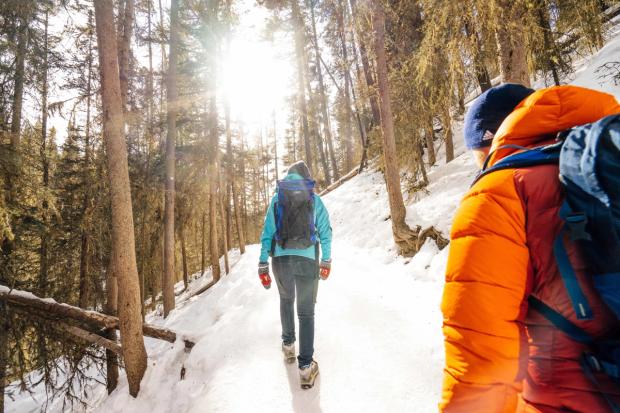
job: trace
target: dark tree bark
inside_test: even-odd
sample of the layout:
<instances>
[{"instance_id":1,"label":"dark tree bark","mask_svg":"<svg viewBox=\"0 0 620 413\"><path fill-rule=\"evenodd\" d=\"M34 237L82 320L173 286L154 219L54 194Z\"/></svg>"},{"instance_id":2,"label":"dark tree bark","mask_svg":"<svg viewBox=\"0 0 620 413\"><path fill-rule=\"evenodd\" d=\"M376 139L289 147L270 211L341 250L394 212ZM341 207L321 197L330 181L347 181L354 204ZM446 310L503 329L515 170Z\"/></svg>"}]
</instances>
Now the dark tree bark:
<instances>
[{"instance_id":1,"label":"dark tree bark","mask_svg":"<svg viewBox=\"0 0 620 413\"><path fill-rule=\"evenodd\" d=\"M559 54L557 51L557 46L553 38L553 34L549 19L549 12L544 1L539 0L536 5L540 27L543 32L543 36L544 50L547 69L551 71L555 86L560 86L560 77L558 68Z\"/></svg>"},{"instance_id":2,"label":"dark tree bark","mask_svg":"<svg viewBox=\"0 0 620 413\"><path fill-rule=\"evenodd\" d=\"M4 413L4 400L5 388L7 380L7 372L9 353L9 340L8 340L10 329L10 321L6 301L2 298L0 298L0 413Z\"/></svg>"},{"instance_id":3,"label":"dark tree bark","mask_svg":"<svg viewBox=\"0 0 620 413\"><path fill-rule=\"evenodd\" d=\"M130 60L131 52L130 45L134 22L134 0L123 0L120 5L124 9L120 11L119 26L118 51L119 69L119 73L121 92L121 100L124 113L127 113L128 109L127 104L129 89L129 80Z\"/></svg>"},{"instance_id":4,"label":"dark tree bark","mask_svg":"<svg viewBox=\"0 0 620 413\"><path fill-rule=\"evenodd\" d=\"M203 212L201 216L201 275L204 274L206 266L206 239L205 230L206 212Z\"/></svg>"},{"instance_id":5,"label":"dark tree bark","mask_svg":"<svg viewBox=\"0 0 620 413\"><path fill-rule=\"evenodd\" d=\"M166 159L165 163L166 171L165 205L164 220L164 257L163 288L164 318L175 308L174 284L175 276L174 268L175 256L174 252L175 246L174 220L175 196L175 156L176 122L179 107L177 85L177 74L179 39L179 7L178 0L172 0L170 15L171 27L170 32L170 43L169 64L167 80L167 121L168 127L166 143Z\"/></svg>"},{"instance_id":6,"label":"dark tree bark","mask_svg":"<svg viewBox=\"0 0 620 413\"><path fill-rule=\"evenodd\" d=\"M218 225L217 215L218 213L218 201L219 173L217 169L219 150L218 146L219 140L218 115L216 96L217 80L216 76L217 70L217 52L218 48L217 43L218 39L215 33L215 29L217 22L218 0L209 0L208 23L212 28L210 37L207 42L207 51L211 66L211 71L208 84L206 100L209 106L207 121L205 128L208 134L207 139L207 155L209 183L209 208L210 256L213 278L215 281L219 281L221 274L221 268L219 262L220 253L219 248Z\"/></svg>"},{"instance_id":7,"label":"dark tree bark","mask_svg":"<svg viewBox=\"0 0 620 413\"><path fill-rule=\"evenodd\" d=\"M179 236L181 244L182 262L183 278L184 286L184 290L187 290L189 285L188 275L187 254L184 229L184 224L179 225Z\"/></svg>"},{"instance_id":8,"label":"dark tree bark","mask_svg":"<svg viewBox=\"0 0 620 413\"><path fill-rule=\"evenodd\" d=\"M41 115L41 142L40 153L43 176L43 188L49 188L49 165L47 143L47 134L48 112L47 104L48 98L48 37L49 13L46 9L44 23L44 36L42 78L42 91L41 98L42 102ZM43 208L43 220L45 227L42 234L39 255L40 260L39 275L39 293L45 295L47 289L49 265L48 258L48 248L49 234L47 228L49 224L47 215L48 203L45 199L42 206Z\"/></svg>"},{"instance_id":9,"label":"dark tree bark","mask_svg":"<svg viewBox=\"0 0 620 413\"><path fill-rule=\"evenodd\" d=\"M323 78L320 50L319 48L316 27L314 8L314 2L311 3L312 30L314 51L316 59L315 63L317 72L319 92L323 129L328 151L334 180L338 180L340 176L336 159L335 154L328 110L328 101Z\"/></svg>"},{"instance_id":10,"label":"dark tree bark","mask_svg":"<svg viewBox=\"0 0 620 413\"><path fill-rule=\"evenodd\" d=\"M454 159L454 151L453 136L451 122L451 116L448 107L443 112L441 116L444 133L444 137L446 157L446 164Z\"/></svg>"},{"instance_id":11,"label":"dark tree bark","mask_svg":"<svg viewBox=\"0 0 620 413\"><path fill-rule=\"evenodd\" d=\"M299 6L298 0L290 0L294 30L295 51L297 66L298 98L298 105L301 121L305 155L305 163L314 171L314 160L311 148L311 139L308 122L308 115L305 88L305 66L304 62L305 36L305 27Z\"/></svg>"},{"instance_id":12,"label":"dark tree bark","mask_svg":"<svg viewBox=\"0 0 620 413\"><path fill-rule=\"evenodd\" d=\"M92 75L93 51L93 43L92 41L93 33L91 29L94 28L92 17L92 11L89 11L89 16L88 25L89 29L87 67L87 87L85 132L84 165L86 166L85 177L85 186L84 195L82 203L82 228L80 254L79 305L83 308L87 308L89 301L88 275L89 271L89 254L90 232L88 226L88 213L91 196L90 192L91 180L91 175L89 170L91 159L90 131L91 111Z\"/></svg>"},{"instance_id":13,"label":"dark tree bark","mask_svg":"<svg viewBox=\"0 0 620 413\"><path fill-rule=\"evenodd\" d=\"M505 24L498 24L496 30L496 35L499 51L499 62L501 79L503 83L517 83L529 87L530 83L525 36L523 32L524 23L525 7L521 0L496 0L499 12L499 20Z\"/></svg>"},{"instance_id":14,"label":"dark tree bark","mask_svg":"<svg viewBox=\"0 0 620 413\"><path fill-rule=\"evenodd\" d=\"M135 253L135 245L133 220L127 158L127 148L122 135L123 119L118 72L117 50L115 42L116 36L114 24L113 4L112 0L97 0L95 4L95 12L101 76L101 88L103 109L104 133L108 164L112 210L112 242L113 248L112 259L119 286L119 315L122 346L130 394L136 398L140 388L140 383L146 369L147 358L142 333L142 323L139 285Z\"/></svg>"},{"instance_id":15,"label":"dark tree bark","mask_svg":"<svg viewBox=\"0 0 620 413\"><path fill-rule=\"evenodd\" d=\"M360 54L366 84L369 90L369 98L372 116L372 126L379 126L381 122L379 104L375 90L375 81L373 77L367 50L365 45L358 32ZM357 8L357 0L349 0L354 18L357 18L358 13Z\"/></svg>"},{"instance_id":16,"label":"dark tree bark","mask_svg":"<svg viewBox=\"0 0 620 413\"><path fill-rule=\"evenodd\" d=\"M433 166L436 162L436 155L434 145L434 134L433 121L432 116L428 122L427 126L425 130L425 136L426 146L428 153L427 157L429 165Z\"/></svg>"},{"instance_id":17,"label":"dark tree bark","mask_svg":"<svg viewBox=\"0 0 620 413\"><path fill-rule=\"evenodd\" d=\"M14 91L12 105L11 136L11 146L14 151L18 151L20 144L21 122L22 118L23 98L25 78L25 64L28 39L29 18L23 15L19 22L17 38L17 50L15 63L14 82Z\"/></svg>"},{"instance_id":18,"label":"dark tree bark","mask_svg":"<svg viewBox=\"0 0 620 413\"><path fill-rule=\"evenodd\" d=\"M341 46L342 58L342 67L344 82L343 94L344 94L345 115L344 124L344 138L343 136L345 151L345 171L350 171L353 166L352 128L351 125L352 117L350 89L351 81L350 77L348 53L344 25L344 16L346 4L344 0L340 0L336 17Z\"/></svg>"},{"instance_id":19,"label":"dark tree bark","mask_svg":"<svg viewBox=\"0 0 620 413\"><path fill-rule=\"evenodd\" d=\"M147 35L149 71L147 79L146 92L148 104L146 141L146 160L144 168L144 179L145 187L151 180L151 160L154 148L154 84L152 38L152 0L147 0ZM147 237L147 223L148 199L148 193L144 194L145 204L142 208L141 231L141 249L142 251L139 270L141 292L142 314L144 320L145 312L145 307L144 303L146 298L145 283L145 268L147 257L146 251L150 250L149 240Z\"/></svg>"},{"instance_id":20,"label":"dark tree bark","mask_svg":"<svg viewBox=\"0 0 620 413\"><path fill-rule=\"evenodd\" d=\"M226 217L224 205L225 197L222 190L222 180L221 176L218 171L219 180L220 194L218 198L219 209L220 215L222 218L221 222L222 224L222 232L224 249L223 253L224 257L224 264L225 274L229 274L230 270L230 267L228 251L228 245L229 243L227 230L226 225Z\"/></svg>"},{"instance_id":21,"label":"dark tree bark","mask_svg":"<svg viewBox=\"0 0 620 413\"><path fill-rule=\"evenodd\" d=\"M13 306L35 316L51 320L72 320L87 328L96 329L122 329L123 321L118 317L90 310L86 310L63 303L58 303L52 300L44 299L25 291L17 290L10 290L6 287L0 286L0 301L8 303ZM173 343L177 340L177 334L172 330L146 323L140 323L140 330L145 336L159 339ZM194 344L191 340L183 339L187 346ZM124 350L123 354L124 358L126 354Z\"/></svg>"},{"instance_id":22,"label":"dark tree bark","mask_svg":"<svg viewBox=\"0 0 620 413\"><path fill-rule=\"evenodd\" d=\"M106 303L104 309L105 314L113 316L116 316L118 312L118 286L113 264L112 259L110 260L106 274ZM119 363L117 354L111 351L106 351L106 385L108 393L109 394L116 389L118 383L119 373ZM103 335L109 340L116 341L117 337L116 331L112 328L108 327Z\"/></svg>"},{"instance_id":23,"label":"dark tree bark","mask_svg":"<svg viewBox=\"0 0 620 413\"><path fill-rule=\"evenodd\" d=\"M481 92L484 92L492 87L491 80L486 67L483 57L482 43L481 42L477 32L471 27L471 23L467 20L465 20L464 25L465 34L469 38L470 52L471 52L474 66L474 70Z\"/></svg>"},{"instance_id":24,"label":"dark tree bark","mask_svg":"<svg viewBox=\"0 0 620 413\"><path fill-rule=\"evenodd\" d=\"M383 149L385 172L385 176L391 215L392 227L394 239L402 254L410 254L413 249L410 242L417 236L408 226L405 221L406 213L400 185L399 168L396 152L393 121L388 80L388 70L385 49L385 16L382 2L376 0L373 4L372 20L374 33L376 62L379 98L381 114L381 123L383 135Z\"/></svg>"}]
</instances>

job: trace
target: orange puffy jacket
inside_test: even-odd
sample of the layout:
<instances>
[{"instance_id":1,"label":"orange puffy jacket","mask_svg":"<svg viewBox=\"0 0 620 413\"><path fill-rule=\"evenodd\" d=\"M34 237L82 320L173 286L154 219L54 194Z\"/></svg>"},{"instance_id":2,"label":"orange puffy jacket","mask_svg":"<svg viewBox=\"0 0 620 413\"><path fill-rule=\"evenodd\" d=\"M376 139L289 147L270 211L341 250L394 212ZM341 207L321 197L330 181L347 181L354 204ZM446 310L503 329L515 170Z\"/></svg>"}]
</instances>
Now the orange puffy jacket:
<instances>
[{"instance_id":1,"label":"orange puffy jacket","mask_svg":"<svg viewBox=\"0 0 620 413\"><path fill-rule=\"evenodd\" d=\"M553 327L548 321L534 311L528 311L527 296L533 294L595 337L601 336L618 327L615 319L593 291L589 281L587 266L573 245L566 246L582 288L592 307L594 320L577 321L554 259L552 244L562 225L558 212L563 199L556 164L524 168L501 170L488 174L475 183L463 199L452 226L450 247L442 305L446 361L440 411L465 413L490 412L610 412L605 401L582 372L578 361L584 348ZM509 144L531 147L549 143L559 131L595 121L610 114L620 113L620 105L611 95L575 86L560 86L537 91L520 103L501 125L494 139L490 165L517 150L499 147ZM620 396L620 388L601 376L602 385L609 393Z\"/></svg>"}]
</instances>

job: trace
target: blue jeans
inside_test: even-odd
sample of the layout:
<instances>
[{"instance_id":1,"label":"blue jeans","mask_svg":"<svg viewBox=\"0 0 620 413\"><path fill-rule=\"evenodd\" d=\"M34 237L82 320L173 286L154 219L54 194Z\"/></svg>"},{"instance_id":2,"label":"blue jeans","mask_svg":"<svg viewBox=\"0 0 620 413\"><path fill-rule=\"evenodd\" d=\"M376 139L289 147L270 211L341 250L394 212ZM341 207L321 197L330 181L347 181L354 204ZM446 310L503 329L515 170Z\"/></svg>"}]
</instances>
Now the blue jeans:
<instances>
[{"instance_id":1,"label":"blue jeans","mask_svg":"<svg viewBox=\"0 0 620 413\"><path fill-rule=\"evenodd\" d=\"M318 266L316 261L306 257L292 256L273 257L272 266L280 297L280 315L282 327L282 339L285 344L295 343L294 301L297 293L297 313L299 321L299 353L298 360L299 368L308 365L312 362L314 335L314 310L318 288Z\"/></svg>"}]
</instances>

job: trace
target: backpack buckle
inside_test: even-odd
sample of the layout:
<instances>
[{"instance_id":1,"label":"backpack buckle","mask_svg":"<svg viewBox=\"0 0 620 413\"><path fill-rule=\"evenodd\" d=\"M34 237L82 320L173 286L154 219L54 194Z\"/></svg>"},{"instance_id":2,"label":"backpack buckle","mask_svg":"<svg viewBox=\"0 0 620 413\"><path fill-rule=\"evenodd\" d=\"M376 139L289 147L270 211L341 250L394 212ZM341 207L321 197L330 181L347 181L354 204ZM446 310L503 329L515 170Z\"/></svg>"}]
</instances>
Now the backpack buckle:
<instances>
[{"instance_id":1,"label":"backpack buckle","mask_svg":"<svg viewBox=\"0 0 620 413\"><path fill-rule=\"evenodd\" d=\"M592 239L586 228L588 221L586 214L582 211L574 212L568 203L564 201L560 208L559 214L565 223L564 227L568 233L570 240L573 241L581 239L591 241Z\"/></svg>"},{"instance_id":2,"label":"backpack buckle","mask_svg":"<svg viewBox=\"0 0 620 413\"><path fill-rule=\"evenodd\" d=\"M588 221L587 216L582 212L568 214L564 217L565 221L565 226L568 232L571 241L580 240L586 240L591 241L592 239L586 228Z\"/></svg>"}]
</instances>

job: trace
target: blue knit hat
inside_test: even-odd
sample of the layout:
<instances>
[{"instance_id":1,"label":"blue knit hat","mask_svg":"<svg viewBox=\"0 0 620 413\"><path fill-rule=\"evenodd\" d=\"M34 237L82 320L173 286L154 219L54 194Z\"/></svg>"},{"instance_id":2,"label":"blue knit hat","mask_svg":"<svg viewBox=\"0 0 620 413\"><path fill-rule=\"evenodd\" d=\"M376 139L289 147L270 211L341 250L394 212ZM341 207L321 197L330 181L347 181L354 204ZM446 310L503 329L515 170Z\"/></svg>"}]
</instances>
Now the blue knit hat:
<instances>
[{"instance_id":1,"label":"blue knit hat","mask_svg":"<svg viewBox=\"0 0 620 413\"><path fill-rule=\"evenodd\" d=\"M535 91L520 84L507 83L489 89L480 95L471 105L465 117L464 124L464 137L466 145L468 149L473 149L486 147L491 145L494 135L503 121L516 107L520 102Z\"/></svg>"}]
</instances>

